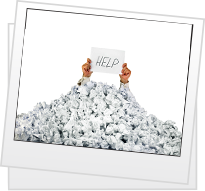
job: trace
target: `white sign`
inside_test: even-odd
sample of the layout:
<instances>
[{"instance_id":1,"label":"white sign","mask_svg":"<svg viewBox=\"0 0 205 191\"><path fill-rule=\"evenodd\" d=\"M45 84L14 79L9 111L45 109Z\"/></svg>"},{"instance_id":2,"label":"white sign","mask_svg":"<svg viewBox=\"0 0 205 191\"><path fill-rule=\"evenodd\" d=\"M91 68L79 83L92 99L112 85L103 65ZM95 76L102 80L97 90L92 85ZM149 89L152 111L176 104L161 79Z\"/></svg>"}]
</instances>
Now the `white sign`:
<instances>
[{"instance_id":1,"label":"white sign","mask_svg":"<svg viewBox=\"0 0 205 191\"><path fill-rule=\"evenodd\" d=\"M96 72L110 73L117 74L121 74L122 66L124 63L125 51L119 50L108 49L100 48L96 48L92 47L91 50L91 57L90 55L91 63L91 71Z\"/></svg>"}]
</instances>

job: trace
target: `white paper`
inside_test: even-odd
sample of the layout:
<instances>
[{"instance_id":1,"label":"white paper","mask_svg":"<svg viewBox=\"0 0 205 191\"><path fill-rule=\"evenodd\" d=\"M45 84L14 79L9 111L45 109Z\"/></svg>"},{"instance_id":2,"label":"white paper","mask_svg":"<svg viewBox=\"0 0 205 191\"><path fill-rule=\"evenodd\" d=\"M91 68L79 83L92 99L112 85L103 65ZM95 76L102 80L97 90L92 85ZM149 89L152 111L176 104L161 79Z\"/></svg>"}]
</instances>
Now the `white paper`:
<instances>
[{"instance_id":1,"label":"white paper","mask_svg":"<svg viewBox=\"0 0 205 191\"><path fill-rule=\"evenodd\" d=\"M91 63L91 71L95 72L110 73L116 74L120 74L122 69L122 65L124 64L125 52L125 51L120 50L108 49L102 48L98 48L92 47L91 50L91 54L90 58L92 62Z\"/></svg>"}]
</instances>

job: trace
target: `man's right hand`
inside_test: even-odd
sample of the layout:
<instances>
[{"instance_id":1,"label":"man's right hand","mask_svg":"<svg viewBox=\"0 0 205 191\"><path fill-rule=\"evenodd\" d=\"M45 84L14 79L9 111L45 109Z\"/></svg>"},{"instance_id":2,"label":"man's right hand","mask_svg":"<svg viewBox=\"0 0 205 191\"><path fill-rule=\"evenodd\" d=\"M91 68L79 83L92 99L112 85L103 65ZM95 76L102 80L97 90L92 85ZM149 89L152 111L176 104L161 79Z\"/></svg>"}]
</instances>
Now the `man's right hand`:
<instances>
[{"instance_id":1,"label":"man's right hand","mask_svg":"<svg viewBox=\"0 0 205 191\"><path fill-rule=\"evenodd\" d=\"M90 62L91 64L91 60L88 58L87 57L87 62L84 64L82 66L83 77L90 77L93 72L90 71L91 67Z\"/></svg>"}]
</instances>

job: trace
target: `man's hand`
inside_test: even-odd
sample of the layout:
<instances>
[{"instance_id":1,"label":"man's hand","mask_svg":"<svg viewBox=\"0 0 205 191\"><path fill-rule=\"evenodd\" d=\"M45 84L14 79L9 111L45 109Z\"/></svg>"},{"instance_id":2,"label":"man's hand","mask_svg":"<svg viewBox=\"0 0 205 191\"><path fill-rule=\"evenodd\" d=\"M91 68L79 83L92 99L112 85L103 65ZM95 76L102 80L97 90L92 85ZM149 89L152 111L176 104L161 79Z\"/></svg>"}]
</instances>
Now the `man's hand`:
<instances>
[{"instance_id":1,"label":"man's hand","mask_svg":"<svg viewBox=\"0 0 205 191\"><path fill-rule=\"evenodd\" d=\"M131 72L127 67L127 63L124 63L122 66L123 68L121 72L123 74L119 74L120 78L120 81L125 84L128 83L128 80L131 74Z\"/></svg>"},{"instance_id":2,"label":"man's hand","mask_svg":"<svg viewBox=\"0 0 205 191\"><path fill-rule=\"evenodd\" d=\"M91 60L88 58L87 57L87 62L84 64L82 66L83 77L90 77L93 72L90 71L91 67L90 62L91 64Z\"/></svg>"}]
</instances>

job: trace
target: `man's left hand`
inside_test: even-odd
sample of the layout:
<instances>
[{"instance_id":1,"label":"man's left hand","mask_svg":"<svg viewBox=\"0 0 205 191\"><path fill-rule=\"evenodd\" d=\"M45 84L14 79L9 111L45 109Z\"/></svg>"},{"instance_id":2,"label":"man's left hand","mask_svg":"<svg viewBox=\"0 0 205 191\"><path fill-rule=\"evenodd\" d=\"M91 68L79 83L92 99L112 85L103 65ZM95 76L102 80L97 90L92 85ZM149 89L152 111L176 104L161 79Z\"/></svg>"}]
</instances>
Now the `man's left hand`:
<instances>
[{"instance_id":1,"label":"man's left hand","mask_svg":"<svg viewBox=\"0 0 205 191\"><path fill-rule=\"evenodd\" d=\"M123 67L121 73L123 74L119 74L120 77L120 81L125 84L129 82L128 80L131 75L131 70L127 68L127 63L125 63L121 66Z\"/></svg>"}]
</instances>

